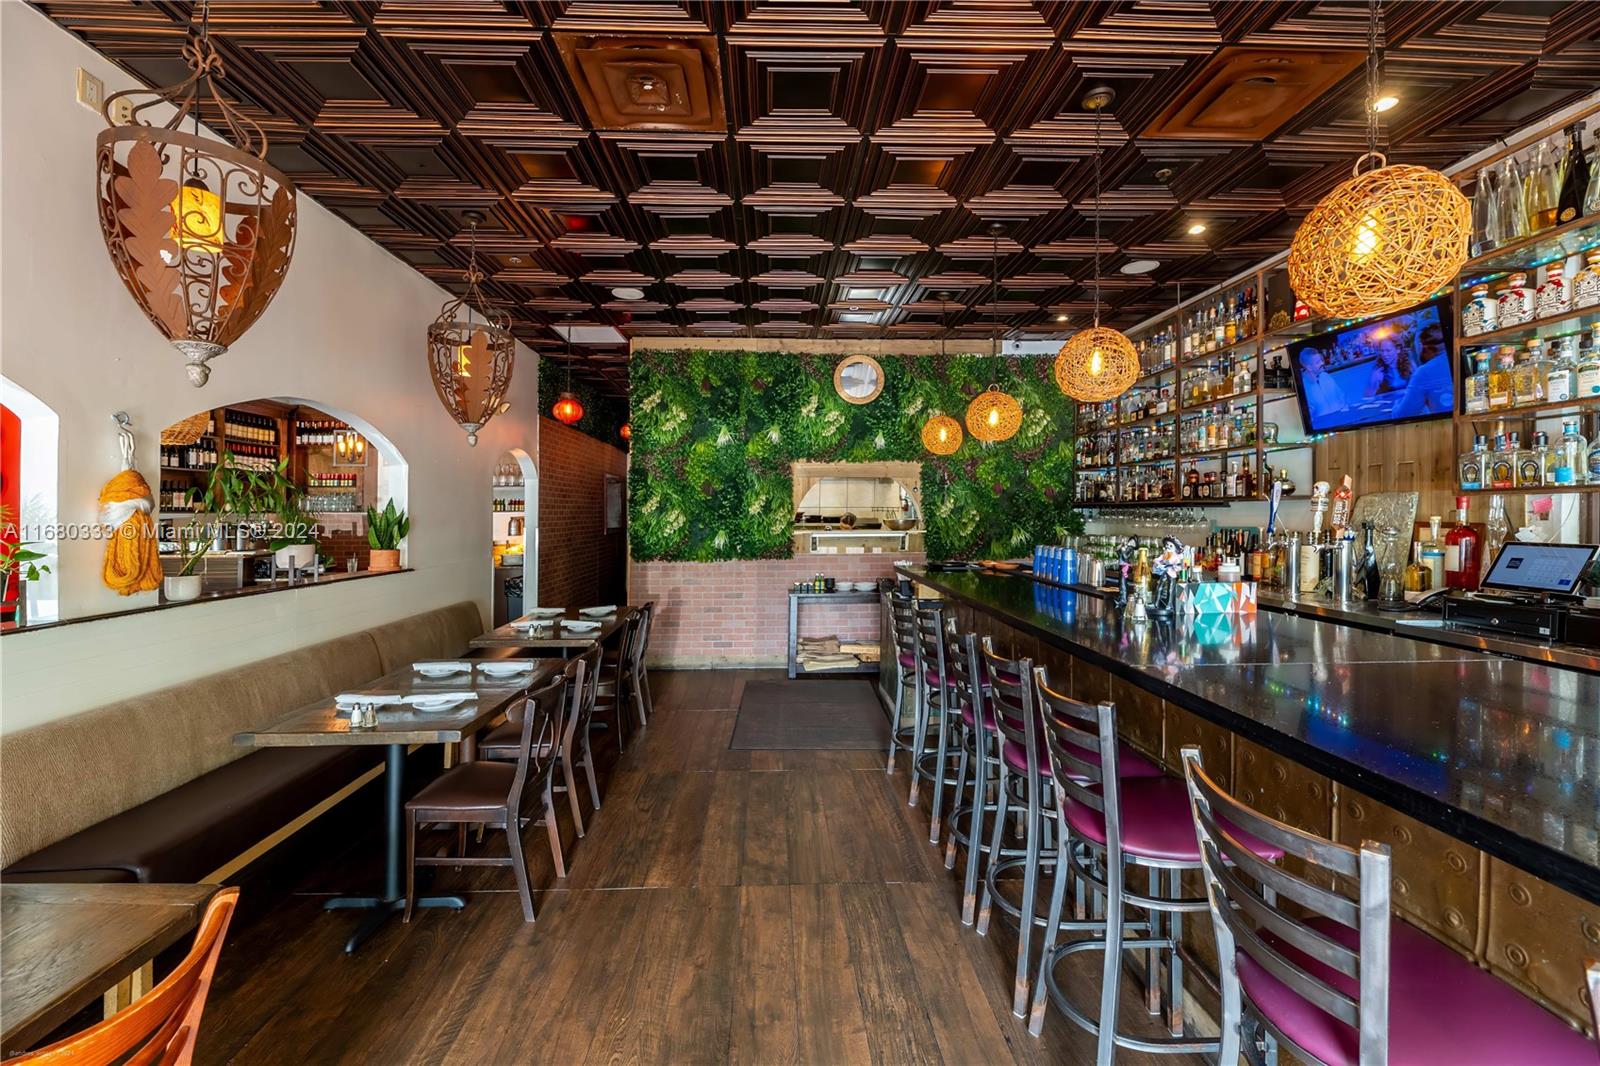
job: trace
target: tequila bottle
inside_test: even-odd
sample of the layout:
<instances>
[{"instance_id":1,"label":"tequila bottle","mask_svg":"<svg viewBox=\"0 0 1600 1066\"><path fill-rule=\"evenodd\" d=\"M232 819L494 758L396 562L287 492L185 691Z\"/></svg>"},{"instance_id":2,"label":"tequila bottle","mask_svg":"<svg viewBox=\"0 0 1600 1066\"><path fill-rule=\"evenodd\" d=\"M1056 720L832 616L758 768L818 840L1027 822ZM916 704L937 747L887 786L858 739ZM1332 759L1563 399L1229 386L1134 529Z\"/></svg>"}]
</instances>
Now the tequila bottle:
<instances>
[{"instance_id":1,"label":"tequila bottle","mask_svg":"<svg viewBox=\"0 0 1600 1066\"><path fill-rule=\"evenodd\" d=\"M1546 362L1543 351L1543 342L1536 337L1527 342L1526 351L1522 358L1514 363L1512 373L1512 402L1514 406L1527 406L1544 402L1547 379Z\"/></svg>"},{"instance_id":2,"label":"tequila bottle","mask_svg":"<svg viewBox=\"0 0 1600 1066\"><path fill-rule=\"evenodd\" d=\"M1555 472L1555 483L1559 485L1585 484L1590 447L1580 433L1577 419L1564 420L1562 437L1556 446L1560 453L1556 461Z\"/></svg>"},{"instance_id":3,"label":"tequila bottle","mask_svg":"<svg viewBox=\"0 0 1600 1066\"><path fill-rule=\"evenodd\" d=\"M1475 357L1467 357L1473 360L1474 370L1464 383L1465 397L1465 412L1469 414L1480 414L1488 411L1488 357L1481 354Z\"/></svg>"},{"instance_id":4,"label":"tequila bottle","mask_svg":"<svg viewBox=\"0 0 1600 1066\"><path fill-rule=\"evenodd\" d=\"M1509 407L1512 401L1511 377L1515 361L1515 349L1510 346L1501 346L1497 351L1487 377L1487 387L1488 409L1492 410Z\"/></svg>"},{"instance_id":5,"label":"tequila bottle","mask_svg":"<svg viewBox=\"0 0 1600 1066\"><path fill-rule=\"evenodd\" d=\"M1496 330L1498 321L1498 302L1489 296L1489 287L1485 284L1472 286L1470 300L1463 312L1463 336L1472 336Z\"/></svg>"},{"instance_id":6,"label":"tequila bottle","mask_svg":"<svg viewBox=\"0 0 1600 1066\"><path fill-rule=\"evenodd\" d=\"M1540 456L1540 485L1545 486L1553 486L1558 484L1560 466L1563 456L1563 447L1561 442L1550 442L1547 434L1541 431L1534 434L1534 446Z\"/></svg>"},{"instance_id":7,"label":"tequila bottle","mask_svg":"<svg viewBox=\"0 0 1600 1066\"><path fill-rule=\"evenodd\" d=\"M1535 298L1535 314L1539 319L1567 313L1571 306L1569 286L1564 278L1564 264L1558 261L1548 265L1546 280L1538 286Z\"/></svg>"},{"instance_id":8,"label":"tequila bottle","mask_svg":"<svg viewBox=\"0 0 1600 1066\"><path fill-rule=\"evenodd\" d=\"M1437 589L1445 586L1445 560L1446 556L1444 540L1441 534L1441 517L1433 514L1429 519L1429 532L1426 539L1419 545L1418 554L1424 565L1428 568L1430 575L1430 587Z\"/></svg>"},{"instance_id":9,"label":"tequila bottle","mask_svg":"<svg viewBox=\"0 0 1600 1066\"><path fill-rule=\"evenodd\" d=\"M1557 338L1553 345L1554 349L1553 358L1549 361L1546 376L1545 401L1554 403L1570 401L1574 397L1576 386L1572 338Z\"/></svg>"},{"instance_id":10,"label":"tequila bottle","mask_svg":"<svg viewBox=\"0 0 1600 1066\"><path fill-rule=\"evenodd\" d=\"M1535 488L1542 486L1542 458L1536 446L1522 447L1518 433L1511 433L1511 446L1515 461L1515 487Z\"/></svg>"},{"instance_id":11,"label":"tequila bottle","mask_svg":"<svg viewBox=\"0 0 1600 1066\"><path fill-rule=\"evenodd\" d=\"M1495 449L1489 454L1488 468L1490 473L1488 487L1499 489L1510 489L1515 487L1516 465L1515 449L1511 445L1509 435L1501 434L1496 437Z\"/></svg>"},{"instance_id":12,"label":"tequila bottle","mask_svg":"<svg viewBox=\"0 0 1600 1066\"><path fill-rule=\"evenodd\" d=\"M1485 480L1487 468L1487 443L1484 435L1476 435L1471 451L1461 454L1459 465L1459 481L1461 490L1478 490L1486 487Z\"/></svg>"},{"instance_id":13,"label":"tequila bottle","mask_svg":"<svg viewBox=\"0 0 1600 1066\"><path fill-rule=\"evenodd\" d=\"M1497 294L1498 312L1498 328L1504 329L1523 324L1533 319L1534 309L1534 291L1528 287L1526 273L1514 273L1507 279L1507 283Z\"/></svg>"},{"instance_id":14,"label":"tequila bottle","mask_svg":"<svg viewBox=\"0 0 1600 1066\"><path fill-rule=\"evenodd\" d=\"M1573 398L1579 400L1600 397L1600 327L1595 327L1586 337L1578 356L1575 372L1576 390Z\"/></svg>"},{"instance_id":15,"label":"tequila bottle","mask_svg":"<svg viewBox=\"0 0 1600 1066\"><path fill-rule=\"evenodd\" d=\"M1600 305L1600 249L1592 249L1585 253L1585 266L1577 272L1572 284L1572 308L1579 309ZM1599 149L1596 156L1600 156Z\"/></svg>"},{"instance_id":16,"label":"tequila bottle","mask_svg":"<svg viewBox=\"0 0 1600 1066\"><path fill-rule=\"evenodd\" d=\"M1524 197L1530 233L1536 233L1555 226L1559 191L1558 163L1559 149L1553 151L1548 142L1540 141L1534 151L1534 156L1524 181Z\"/></svg>"}]
</instances>

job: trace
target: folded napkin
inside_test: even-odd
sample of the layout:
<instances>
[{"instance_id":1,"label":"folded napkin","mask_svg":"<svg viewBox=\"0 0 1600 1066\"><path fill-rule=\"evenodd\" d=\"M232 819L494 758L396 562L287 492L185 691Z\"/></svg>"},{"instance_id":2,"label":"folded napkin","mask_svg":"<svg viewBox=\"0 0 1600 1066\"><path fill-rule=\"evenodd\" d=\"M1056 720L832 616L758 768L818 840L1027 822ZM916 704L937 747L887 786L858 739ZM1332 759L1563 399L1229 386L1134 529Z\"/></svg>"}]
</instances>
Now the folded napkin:
<instances>
[{"instance_id":1,"label":"folded napkin","mask_svg":"<svg viewBox=\"0 0 1600 1066\"><path fill-rule=\"evenodd\" d=\"M578 613L582 618L600 618L615 615L618 609L616 605L581 608Z\"/></svg>"},{"instance_id":2,"label":"folded napkin","mask_svg":"<svg viewBox=\"0 0 1600 1066\"><path fill-rule=\"evenodd\" d=\"M422 661L413 663L413 670L420 671L426 670L437 673L447 671L454 673L470 672L472 666L471 662L453 661Z\"/></svg>"},{"instance_id":3,"label":"folded napkin","mask_svg":"<svg viewBox=\"0 0 1600 1066\"><path fill-rule=\"evenodd\" d=\"M444 691L412 694L401 698L399 702L410 704L433 702L453 699L458 700L476 699L477 693L470 690Z\"/></svg>"},{"instance_id":4,"label":"folded napkin","mask_svg":"<svg viewBox=\"0 0 1600 1066\"><path fill-rule=\"evenodd\" d=\"M335 700L336 706L344 710L359 704L371 704L377 706L393 705L403 702L403 697L397 694L357 693L342 693L336 696Z\"/></svg>"}]
</instances>

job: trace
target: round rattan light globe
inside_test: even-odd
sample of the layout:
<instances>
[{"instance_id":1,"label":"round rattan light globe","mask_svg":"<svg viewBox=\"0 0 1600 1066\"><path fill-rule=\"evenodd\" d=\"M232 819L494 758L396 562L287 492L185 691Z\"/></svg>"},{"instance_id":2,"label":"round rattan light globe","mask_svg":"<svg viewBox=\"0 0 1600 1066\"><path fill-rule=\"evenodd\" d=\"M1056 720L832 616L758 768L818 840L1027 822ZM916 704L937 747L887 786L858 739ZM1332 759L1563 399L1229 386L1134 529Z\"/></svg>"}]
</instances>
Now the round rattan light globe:
<instances>
[{"instance_id":1,"label":"round rattan light globe","mask_svg":"<svg viewBox=\"0 0 1600 1066\"><path fill-rule=\"evenodd\" d=\"M1096 326L1079 332L1069 339L1059 352L1054 365L1055 380L1062 392L1080 402L1095 403L1113 399L1123 394L1138 379L1140 370L1138 353L1129 339L1120 332L1108 327Z\"/></svg>"},{"instance_id":2,"label":"round rattan light globe","mask_svg":"<svg viewBox=\"0 0 1600 1066\"><path fill-rule=\"evenodd\" d=\"M970 403L966 413L967 429L975 439L985 443L1003 442L1014 436L1020 428L1022 419L1022 407L1015 398L1000 390L998 386L991 385L989 389L981 393Z\"/></svg>"},{"instance_id":3,"label":"round rattan light globe","mask_svg":"<svg viewBox=\"0 0 1600 1066\"><path fill-rule=\"evenodd\" d=\"M921 438L924 447L933 454L943 456L955 453L961 446L964 436L960 423L949 415L939 413L929 419L922 429Z\"/></svg>"},{"instance_id":4,"label":"round rattan light globe","mask_svg":"<svg viewBox=\"0 0 1600 1066\"><path fill-rule=\"evenodd\" d=\"M1398 310L1414 305L1452 283L1468 257L1472 213L1469 202L1448 178L1424 166L1389 165L1380 153L1358 159L1353 177L1334 189L1303 221L1292 243L1287 265L1294 294L1317 314L1354 319ZM1360 167L1366 158L1376 158L1380 166L1362 174Z\"/></svg>"}]
</instances>

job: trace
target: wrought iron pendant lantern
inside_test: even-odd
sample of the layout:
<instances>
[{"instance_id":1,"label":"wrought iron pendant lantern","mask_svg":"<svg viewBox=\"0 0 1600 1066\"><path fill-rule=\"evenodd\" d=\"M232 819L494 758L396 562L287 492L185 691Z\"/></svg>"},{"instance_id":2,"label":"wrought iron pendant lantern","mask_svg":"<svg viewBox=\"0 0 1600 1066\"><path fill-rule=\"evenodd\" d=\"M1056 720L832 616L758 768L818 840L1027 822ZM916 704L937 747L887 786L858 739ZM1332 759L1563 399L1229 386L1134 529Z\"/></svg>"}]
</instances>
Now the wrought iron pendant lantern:
<instances>
[{"instance_id":1,"label":"wrought iron pendant lantern","mask_svg":"<svg viewBox=\"0 0 1600 1066\"><path fill-rule=\"evenodd\" d=\"M476 233L484 217L479 211L464 212L471 234L465 292L445 305L428 330L428 353L429 367L438 397L449 414L466 432L469 446L476 446L479 431L495 416L510 408L505 398L512 376L515 354L515 340L505 315L478 312L486 304L479 286L484 277L476 265Z\"/></svg>"}]
</instances>

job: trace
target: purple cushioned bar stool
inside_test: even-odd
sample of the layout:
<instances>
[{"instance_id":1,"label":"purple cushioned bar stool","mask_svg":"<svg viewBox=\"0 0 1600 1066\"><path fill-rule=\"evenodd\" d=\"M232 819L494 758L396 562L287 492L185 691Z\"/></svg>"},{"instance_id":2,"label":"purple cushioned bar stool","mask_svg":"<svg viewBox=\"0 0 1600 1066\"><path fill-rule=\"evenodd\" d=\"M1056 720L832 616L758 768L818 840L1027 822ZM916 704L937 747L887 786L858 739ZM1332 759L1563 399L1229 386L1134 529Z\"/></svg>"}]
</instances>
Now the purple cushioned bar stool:
<instances>
[{"instance_id":1,"label":"purple cushioned bar stool","mask_svg":"<svg viewBox=\"0 0 1600 1066\"><path fill-rule=\"evenodd\" d=\"M916 731L917 708L921 693L917 683L915 625L916 600L911 596L895 591L890 595L890 635L895 657L895 699L891 714L891 727L886 772L893 775L897 751L903 749L911 753ZM908 689L912 692L912 722L905 722L904 698Z\"/></svg>"},{"instance_id":2,"label":"purple cushioned bar stool","mask_svg":"<svg viewBox=\"0 0 1600 1066\"><path fill-rule=\"evenodd\" d=\"M943 817L943 802L946 787L956 787L956 765L959 761L959 752L952 744L951 720L957 716L957 699L945 658L944 609L941 603L932 601L916 605L914 634L916 649L918 692L916 729L912 745L913 765L909 804L917 805L920 781L927 780L932 788L929 843L938 844Z\"/></svg>"},{"instance_id":3,"label":"purple cushioned bar stool","mask_svg":"<svg viewBox=\"0 0 1600 1066\"><path fill-rule=\"evenodd\" d=\"M1259 1063L1282 1043L1304 1062L1326 1066L1533 1066L1595 1066L1596 1046L1556 1017L1430 937L1390 917L1390 849L1369 841L1354 849L1276 821L1233 798L1206 775L1198 748L1188 747L1181 753L1221 964L1222 1004L1220 1062L1236 1063L1242 1048L1251 1063ZM1248 840L1260 838L1301 861L1310 877L1262 861ZM1293 911L1279 905L1280 898L1292 902Z\"/></svg>"},{"instance_id":4,"label":"purple cushioned bar stool","mask_svg":"<svg viewBox=\"0 0 1600 1066\"><path fill-rule=\"evenodd\" d=\"M1034 671L1034 685L1055 792L1057 828L1057 860L1039 976L1030 1015L1030 1032L1037 1035L1042 1028L1046 997L1071 1020L1097 1036L1097 1065L1111 1066L1117 1046L1149 1053L1203 1053L1215 1050L1219 1041L1185 1035L1182 1012L1183 970L1179 949L1183 913L1206 911L1207 899L1182 896L1181 874L1200 869L1200 852L1193 835L1187 790L1182 780L1165 776L1127 777L1119 774L1122 751L1117 739L1115 707L1110 703L1086 704L1052 690L1043 669ZM1139 1037L1117 1030L1123 952L1143 952L1147 1010L1156 1015L1165 1010L1168 1036ZM1055 971L1062 958L1085 950L1103 953L1099 1009L1093 1019L1062 992ZM1068 882L1085 883L1097 897L1091 919L1065 921L1062 915ZM1243 846L1269 863L1282 856L1281 849L1246 835ZM1129 873L1143 868L1149 885L1146 895L1131 889ZM1062 931L1090 934L1058 945L1056 940ZM1130 922L1125 915L1130 908L1146 916ZM1161 983L1160 964L1166 962L1166 986Z\"/></svg>"}]
</instances>

